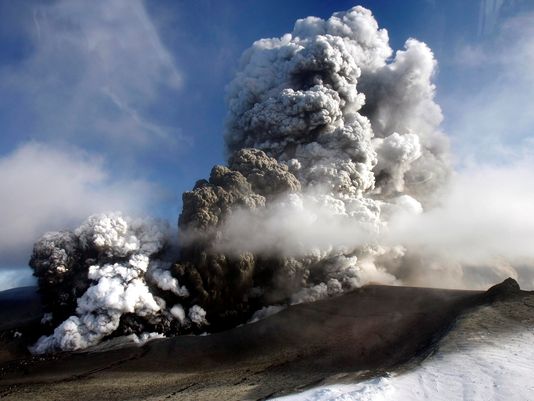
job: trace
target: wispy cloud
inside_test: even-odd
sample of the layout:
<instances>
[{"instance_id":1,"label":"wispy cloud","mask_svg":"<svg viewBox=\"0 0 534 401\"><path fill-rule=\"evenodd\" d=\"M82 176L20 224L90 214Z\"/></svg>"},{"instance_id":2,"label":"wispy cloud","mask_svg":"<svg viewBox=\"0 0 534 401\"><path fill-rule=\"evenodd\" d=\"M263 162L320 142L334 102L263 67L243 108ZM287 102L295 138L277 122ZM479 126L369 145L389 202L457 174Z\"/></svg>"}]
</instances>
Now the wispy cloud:
<instances>
[{"instance_id":1,"label":"wispy cloud","mask_svg":"<svg viewBox=\"0 0 534 401\"><path fill-rule=\"evenodd\" d=\"M491 33L495 28L497 24L500 14L501 9L506 2L506 0L481 0L480 3L478 30L479 35L485 35Z\"/></svg>"},{"instance_id":2,"label":"wispy cloud","mask_svg":"<svg viewBox=\"0 0 534 401\"><path fill-rule=\"evenodd\" d=\"M61 0L56 2L34 5L32 23L25 27L25 36L31 40L32 50L27 57L20 62L12 64L0 71L0 86L14 96L23 99L26 106L16 111L26 118L36 120L30 136L39 140L62 140L82 144L98 144L140 147L176 144L180 139L180 131L161 124L150 109L165 99L165 94L180 89L183 77L175 65L172 57L161 42L154 24L148 15L141 0L92 1L70 0Z\"/></svg>"},{"instance_id":3,"label":"wispy cloud","mask_svg":"<svg viewBox=\"0 0 534 401\"><path fill-rule=\"evenodd\" d=\"M134 176L144 169L138 165L150 151L162 160L185 144L179 127L171 127L159 109L181 92L183 76L170 53L160 39L155 23L148 13L142 0L60 0L48 2L30 1L23 6L13 4L2 7L10 31L17 40L12 43L15 56L4 56L0 68L0 118L3 132L0 144L0 269L26 265L34 240L47 231L69 228L96 211L117 210L128 212L142 212L168 195L155 185ZM10 14L17 22L9 21Z\"/></svg>"}]
</instances>

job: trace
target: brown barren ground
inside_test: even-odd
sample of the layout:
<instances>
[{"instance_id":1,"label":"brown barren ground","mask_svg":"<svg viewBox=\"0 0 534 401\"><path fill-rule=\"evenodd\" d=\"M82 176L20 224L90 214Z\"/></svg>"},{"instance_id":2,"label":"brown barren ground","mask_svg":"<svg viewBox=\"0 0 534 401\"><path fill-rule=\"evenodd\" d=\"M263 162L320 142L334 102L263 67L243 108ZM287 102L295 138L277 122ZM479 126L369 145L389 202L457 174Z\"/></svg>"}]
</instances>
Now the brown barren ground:
<instances>
[{"instance_id":1,"label":"brown barren ground","mask_svg":"<svg viewBox=\"0 0 534 401\"><path fill-rule=\"evenodd\" d=\"M490 300L491 296L483 292L403 287L373 286L359 289L336 298L294 306L264 320L232 329L226 332L204 336L184 336L153 341L142 347L131 347L102 352L66 353L47 358L29 358L2 362L0 366L0 400L79 400L256 400L297 391L306 387L331 381L356 380L389 370L417 356L423 355L447 330L462 311Z\"/></svg>"}]
</instances>

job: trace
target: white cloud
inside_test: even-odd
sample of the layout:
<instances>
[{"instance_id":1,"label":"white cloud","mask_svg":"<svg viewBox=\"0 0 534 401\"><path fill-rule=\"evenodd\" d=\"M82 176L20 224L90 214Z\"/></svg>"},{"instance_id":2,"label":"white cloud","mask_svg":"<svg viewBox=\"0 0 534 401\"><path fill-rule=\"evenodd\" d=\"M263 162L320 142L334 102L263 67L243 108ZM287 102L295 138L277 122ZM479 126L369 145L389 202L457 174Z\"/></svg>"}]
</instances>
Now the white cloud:
<instances>
[{"instance_id":1,"label":"white cloud","mask_svg":"<svg viewBox=\"0 0 534 401\"><path fill-rule=\"evenodd\" d=\"M25 43L23 58L12 58L0 68L0 89L3 94L2 104L9 106L9 121L4 127L2 143L17 146L4 149L0 157L0 269L26 264L34 241L46 231L65 229L76 225L90 214L101 211L120 210L129 213L143 212L163 192L152 184L131 178L141 157L151 150L160 154L173 152L182 139L179 128L165 126L157 109L181 88L183 78L172 57L163 44L142 0L87 1L79 0L60 0L51 2L33 2L25 6L21 15L32 15L30 19L18 18L11 28ZM0 287L3 280L11 282L5 270L0 270ZM113 170L106 165L104 157L113 162ZM99 156L80 149L98 152Z\"/></svg>"},{"instance_id":2,"label":"white cloud","mask_svg":"<svg viewBox=\"0 0 534 401\"><path fill-rule=\"evenodd\" d=\"M499 18L501 9L506 2L506 0L480 0L479 22L478 27L479 35L483 35L491 33L494 30Z\"/></svg>"},{"instance_id":3,"label":"white cloud","mask_svg":"<svg viewBox=\"0 0 534 401\"><path fill-rule=\"evenodd\" d=\"M0 264L9 264L13 265L26 262L30 255L33 242L47 230L61 230L75 225L92 213L111 210L121 210L127 212L142 212L151 201L150 196L157 197L157 190L148 183L141 181L119 181L110 179L103 160L76 149L59 149L37 143L28 143L0 159L0 251Z\"/></svg>"},{"instance_id":4,"label":"white cloud","mask_svg":"<svg viewBox=\"0 0 534 401\"><path fill-rule=\"evenodd\" d=\"M28 107L21 111L25 118L35 118L36 124L32 136L41 139L67 139L81 144L94 143L129 145L144 147L150 144L167 146L176 142L180 135L176 129L164 126L151 116L149 109L162 100L162 92L181 88L182 77L169 53L161 42L156 29L145 9L142 0L126 0L104 1L62 0L38 5L33 8L33 23L25 28L25 36L32 39L33 50L23 62L3 69L0 79L1 86L24 99Z\"/></svg>"}]
</instances>

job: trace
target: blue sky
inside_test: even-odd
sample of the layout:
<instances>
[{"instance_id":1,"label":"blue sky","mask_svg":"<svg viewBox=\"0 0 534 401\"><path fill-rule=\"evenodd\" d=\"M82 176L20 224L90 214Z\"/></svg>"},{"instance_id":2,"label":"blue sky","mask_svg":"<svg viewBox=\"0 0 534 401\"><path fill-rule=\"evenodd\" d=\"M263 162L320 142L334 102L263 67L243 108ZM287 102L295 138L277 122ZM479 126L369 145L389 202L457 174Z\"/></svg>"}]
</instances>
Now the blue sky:
<instances>
[{"instance_id":1,"label":"blue sky","mask_svg":"<svg viewBox=\"0 0 534 401\"><path fill-rule=\"evenodd\" d=\"M88 1L74 0L17 2L0 0L0 222L0 288L26 282L30 270L24 268L31 252L31 243L44 231L72 227L92 212L108 209L151 214L175 223L181 208L181 193L191 188L196 180L207 176L212 166L225 160L222 136L226 111L224 100L225 86L235 74L241 52L258 38L279 36L291 30L295 20L310 15L324 17L359 4L372 10L380 26L388 30L392 49L401 49L406 39L413 36L429 44L438 60L437 96L445 114L443 129L451 136L457 169L474 164L503 164L530 159L534 141L534 71L534 2L527 0L424 0L326 1L312 0L280 1L208 0L186 1L161 0L146 2L140 0Z\"/></svg>"}]
</instances>

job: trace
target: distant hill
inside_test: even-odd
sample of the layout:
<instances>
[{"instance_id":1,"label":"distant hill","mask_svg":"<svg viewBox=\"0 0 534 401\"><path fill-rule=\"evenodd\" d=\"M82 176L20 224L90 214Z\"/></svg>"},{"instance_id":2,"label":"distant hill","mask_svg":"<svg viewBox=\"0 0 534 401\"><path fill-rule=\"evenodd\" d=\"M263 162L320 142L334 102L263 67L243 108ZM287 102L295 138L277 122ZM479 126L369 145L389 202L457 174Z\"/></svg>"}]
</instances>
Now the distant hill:
<instances>
[{"instance_id":1,"label":"distant hill","mask_svg":"<svg viewBox=\"0 0 534 401\"><path fill-rule=\"evenodd\" d=\"M27 321L39 318L42 314L42 306L38 292L38 287L34 286L27 286L10 289L0 292L0 329L1 331L10 329L20 325Z\"/></svg>"}]
</instances>

